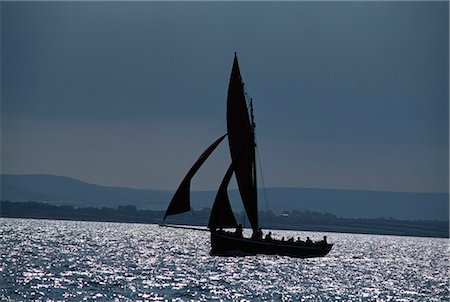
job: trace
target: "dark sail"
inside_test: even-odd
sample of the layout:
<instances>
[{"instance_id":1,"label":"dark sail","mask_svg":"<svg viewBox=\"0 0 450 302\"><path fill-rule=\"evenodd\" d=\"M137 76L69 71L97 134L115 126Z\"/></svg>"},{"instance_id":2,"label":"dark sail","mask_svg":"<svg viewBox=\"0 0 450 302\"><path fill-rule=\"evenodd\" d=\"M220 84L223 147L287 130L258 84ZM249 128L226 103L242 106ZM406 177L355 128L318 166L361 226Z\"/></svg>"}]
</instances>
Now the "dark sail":
<instances>
[{"instance_id":1,"label":"dark sail","mask_svg":"<svg viewBox=\"0 0 450 302\"><path fill-rule=\"evenodd\" d=\"M323 241L301 241L270 239L272 240L262 240L262 231L258 228L257 183L255 156L256 146L255 141L253 107L251 99L247 108L246 97L235 52L233 65L229 83L227 103L227 125L230 153L232 161L221 183L216 196L208 223L209 230L182 226L172 226L161 224L163 226L204 231L209 231L211 236L211 255L225 256L254 255L260 254L307 258L312 257L322 257L329 253L333 245L327 242L325 235ZM209 156L223 139L225 134L207 148L191 168L180 185L167 209L164 219L169 215L190 211L190 183L192 178ZM253 230L253 234L251 238L243 236L241 225L237 225L230 203L227 190L233 173L235 173L240 195L246 212ZM219 229L236 227L236 232L223 231Z\"/></svg>"},{"instance_id":2,"label":"dark sail","mask_svg":"<svg viewBox=\"0 0 450 302\"><path fill-rule=\"evenodd\" d=\"M221 227L237 227L237 223L231 208L228 196L227 189L229 183L232 175L234 171L233 168L233 164L231 164L226 173L224 177L217 193L213 207L211 213L208 225L209 228L214 229Z\"/></svg>"},{"instance_id":3,"label":"dark sail","mask_svg":"<svg viewBox=\"0 0 450 302\"><path fill-rule=\"evenodd\" d=\"M186 212L190 210L190 183L192 178L198 170L210 155L220 143L224 138L227 135L225 134L208 147L200 156L184 178L174 195L166 211L164 218L164 220L167 216L181 213Z\"/></svg>"},{"instance_id":4,"label":"dark sail","mask_svg":"<svg viewBox=\"0 0 450 302\"><path fill-rule=\"evenodd\" d=\"M248 217L253 230L255 231L258 227L257 198L255 171L255 165L254 136L252 127L248 113L243 84L241 78L240 72L236 55L235 54L229 85L227 103L227 125L229 145L232 161L235 166L235 173L241 197Z\"/></svg>"}]
</instances>

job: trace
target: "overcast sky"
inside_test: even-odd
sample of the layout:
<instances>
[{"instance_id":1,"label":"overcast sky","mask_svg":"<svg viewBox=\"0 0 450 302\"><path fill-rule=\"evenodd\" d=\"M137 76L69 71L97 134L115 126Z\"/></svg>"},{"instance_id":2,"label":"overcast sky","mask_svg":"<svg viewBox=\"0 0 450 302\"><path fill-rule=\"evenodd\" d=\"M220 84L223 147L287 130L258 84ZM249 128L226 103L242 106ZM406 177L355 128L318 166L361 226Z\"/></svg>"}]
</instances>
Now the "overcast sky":
<instances>
[{"instance_id":1,"label":"overcast sky","mask_svg":"<svg viewBox=\"0 0 450 302\"><path fill-rule=\"evenodd\" d=\"M241 70L249 95L254 99L258 146L266 186L365 189L378 190L448 192L449 40L448 2L384 2L169 2L1 2L1 99L2 173L39 173L63 175L98 184L174 190L198 155L214 140L226 132L226 97L234 50L238 53ZM216 189L230 161L226 143L208 160L192 184L194 189Z\"/></svg>"}]
</instances>

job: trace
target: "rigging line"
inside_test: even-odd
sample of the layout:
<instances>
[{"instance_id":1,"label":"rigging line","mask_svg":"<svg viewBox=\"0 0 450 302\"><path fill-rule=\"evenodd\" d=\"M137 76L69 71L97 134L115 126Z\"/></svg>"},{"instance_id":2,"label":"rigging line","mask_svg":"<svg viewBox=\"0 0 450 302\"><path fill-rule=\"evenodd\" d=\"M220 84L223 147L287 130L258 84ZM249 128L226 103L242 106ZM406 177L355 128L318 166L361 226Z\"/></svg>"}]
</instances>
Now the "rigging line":
<instances>
[{"instance_id":1,"label":"rigging line","mask_svg":"<svg viewBox=\"0 0 450 302\"><path fill-rule=\"evenodd\" d=\"M260 158L259 149L257 146L256 149L259 168L260 173L260 177L263 191L264 198L266 209L266 217L267 223L270 229L272 227L272 223L270 219L269 210L268 194L267 193L264 179L262 171L261 159Z\"/></svg>"},{"instance_id":2,"label":"rigging line","mask_svg":"<svg viewBox=\"0 0 450 302\"><path fill-rule=\"evenodd\" d=\"M211 231L209 229L205 229L199 228L191 227L180 225L175 225L159 224L160 227L176 228L181 229L193 230L207 232Z\"/></svg>"}]
</instances>

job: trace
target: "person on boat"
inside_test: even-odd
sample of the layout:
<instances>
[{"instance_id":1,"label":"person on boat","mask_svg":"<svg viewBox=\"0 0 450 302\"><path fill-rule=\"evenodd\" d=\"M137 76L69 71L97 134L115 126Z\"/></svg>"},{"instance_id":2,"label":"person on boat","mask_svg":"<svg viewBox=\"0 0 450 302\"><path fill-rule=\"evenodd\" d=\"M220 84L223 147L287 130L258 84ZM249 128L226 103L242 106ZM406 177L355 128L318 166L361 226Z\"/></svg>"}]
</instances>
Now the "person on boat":
<instances>
[{"instance_id":1,"label":"person on boat","mask_svg":"<svg viewBox=\"0 0 450 302\"><path fill-rule=\"evenodd\" d=\"M253 232L252 239L262 240L263 236L263 232L262 232L261 228L258 228L257 230Z\"/></svg>"},{"instance_id":2,"label":"person on boat","mask_svg":"<svg viewBox=\"0 0 450 302\"><path fill-rule=\"evenodd\" d=\"M293 243L294 241L294 237L292 237L288 239L289 244L290 243Z\"/></svg>"},{"instance_id":3,"label":"person on boat","mask_svg":"<svg viewBox=\"0 0 450 302\"><path fill-rule=\"evenodd\" d=\"M327 236L324 236L323 239L322 243L323 241L323 243L327 243Z\"/></svg>"},{"instance_id":4,"label":"person on boat","mask_svg":"<svg viewBox=\"0 0 450 302\"><path fill-rule=\"evenodd\" d=\"M242 224L239 224L236 229L235 234L238 237L243 237L243 231Z\"/></svg>"},{"instance_id":5,"label":"person on boat","mask_svg":"<svg viewBox=\"0 0 450 302\"><path fill-rule=\"evenodd\" d=\"M307 236L306 243L309 244L313 243L311 239L308 237Z\"/></svg>"},{"instance_id":6,"label":"person on boat","mask_svg":"<svg viewBox=\"0 0 450 302\"><path fill-rule=\"evenodd\" d=\"M272 241L272 239L271 234L272 234L270 230L268 234L266 234L265 239L267 241Z\"/></svg>"},{"instance_id":7,"label":"person on boat","mask_svg":"<svg viewBox=\"0 0 450 302\"><path fill-rule=\"evenodd\" d=\"M305 244L305 241L301 240L300 236L299 238L298 236L296 243L301 245Z\"/></svg>"}]
</instances>

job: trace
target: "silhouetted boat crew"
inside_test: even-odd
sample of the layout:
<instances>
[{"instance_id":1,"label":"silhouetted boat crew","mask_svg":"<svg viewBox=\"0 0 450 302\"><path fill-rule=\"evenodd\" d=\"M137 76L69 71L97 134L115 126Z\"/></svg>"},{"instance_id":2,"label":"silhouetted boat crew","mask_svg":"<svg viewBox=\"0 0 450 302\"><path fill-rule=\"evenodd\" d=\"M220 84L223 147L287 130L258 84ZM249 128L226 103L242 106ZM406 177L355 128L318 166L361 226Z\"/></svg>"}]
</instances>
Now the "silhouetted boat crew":
<instances>
[{"instance_id":1,"label":"silhouetted boat crew","mask_svg":"<svg viewBox=\"0 0 450 302\"><path fill-rule=\"evenodd\" d=\"M263 237L263 233L261 229L262 228L258 228L257 230L253 232L252 237L252 239L261 240Z\"/></svg>"},{"instance_id":2,"label":"silhouetted boat crew","mask_svg":"<svg viewBox=\"0 0 450 302\"><path fill-rule=\"evenodd\" d=\"M210 155L227 135L230 150L231 162L218 189L212 209L208 225L211 236L211 254L216 255L269 254L285 255L295 257L318 257L326 255L334 245L326 243L313 243L308 236L309 244L299 244L292 239L285 242L283 236L282 240L273 240L270 232L263 241L263 232L259 226L258 215L257 189L255 128L252 98L247 105L247 102L236 53L235 54L228 88L227 105L227 133L216 140L203 152L185 176L167 208L164 219L168 216L190 211L190 183L192 178ZM234 172L240 194L252 231L251 238L242 237L242 226L237 224L228 198L227 187ZM236 232L228 232L221 230L225 228L236 228Z\"/></svg>"},{"instance_id":3,"label":"silhouetted boat crew","mask_svg":"<svg viewBox=\"0 0 450 302\"><path fill-rule=\"evenodd\" d=\"M236 229L235 234L238 237L243 237L243 229L241 224L239 224Z\"/></svg>"}]
</instances>

